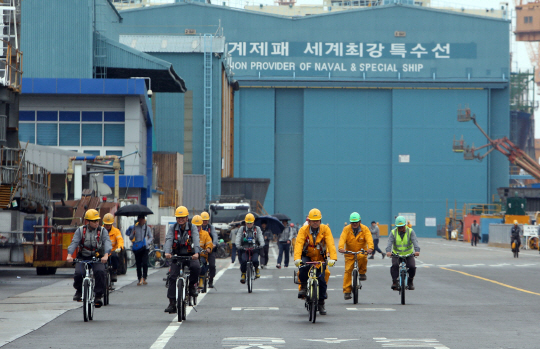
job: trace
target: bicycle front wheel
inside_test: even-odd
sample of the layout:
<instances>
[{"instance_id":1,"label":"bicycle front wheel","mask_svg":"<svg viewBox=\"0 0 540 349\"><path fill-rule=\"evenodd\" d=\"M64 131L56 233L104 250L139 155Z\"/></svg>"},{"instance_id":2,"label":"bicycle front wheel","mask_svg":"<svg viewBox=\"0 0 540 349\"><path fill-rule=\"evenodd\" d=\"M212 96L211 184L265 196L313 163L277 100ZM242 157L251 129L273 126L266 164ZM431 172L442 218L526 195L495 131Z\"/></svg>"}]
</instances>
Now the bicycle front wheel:
<instances>
[{"instance_id":1,"label":"bicycle front wheel","mask_svg":"<svg viewBox=\"0 0 540 349\"><path fill-rule=\"evenodd\" d=\"M181 278L177 280L177 302L176 306L177 308L178 322L182 322L184 318L184 313L183 315L184 309L184 297L185 299L184 290L184 286L183 281L185 281Z\"/></svg>"},{"instance_id":2,"label":"bicycle front wheel","mask_svg":"<svg viewBox=\"0 0 540 349\"><path fill-rule=\"evenodd\" d=\"M311 296L310 303L311 301L310 317L310 321L313 323L317 322L316 321L316 316L318 308L318 281L314 280L311 286L312 288L310 294L311 292Z\"/></svg>"},{"instance_id":3,"label":"bicycle front wheel","mask_svg":"<svg viewBox=\"0 0 540 349\"><path fill-rule=\"evenodd\" d=\"M89 299L90 297L90 287L89 280L84 280L83 283L83 293L82 297L83 307L83 316L84 322L88 322L89 318L88 317L88 312L89 308L88 305L90 301Z\"/></svg>"},{"instance_id":4,"label":"bicycle front wheel","mask_svg":"<svg viewBox=\"0 0 540 349\"><path fill-rule=\"evenodd\" d=\"M248 293L252 293L252 278L253 268L251 263L248 263L248 265L246 271L246 281L248 289Z\"/></svg>"},{"instance_id":5,"label":"bicycle front wheel","mask_svg":"<svg viewBox=\"0 0 540 349\"><path fill-rule=\"evenodd\" d=\"M406 281L406 272L402 272L400 279L401 283L400 287L401 289L401 304L404 305L405 305L405 299Z\"/></svg>"},{"instance_id":6,"label":"bicycle front wheel","mask_svg":"<svg viewBox=\"0 0 540 349\"><path fill-rule=\"evenodd\" d=\"M358 303L358 272L357 270L353 270L352 275L352 285L353 299L353 303L356 304Z\"/></svg>"},{"instance_id":7,"label":"bicycle front wheel","mask_svg":"<svg viewBox=\"0 0 540 349\"><path fill-rule=\"evenodd\" d=\"M127 267L130 268L134 267L136 263L136 261L134 253L131 249L126 249L126 259Z\"/></svg>"}]
</instances>

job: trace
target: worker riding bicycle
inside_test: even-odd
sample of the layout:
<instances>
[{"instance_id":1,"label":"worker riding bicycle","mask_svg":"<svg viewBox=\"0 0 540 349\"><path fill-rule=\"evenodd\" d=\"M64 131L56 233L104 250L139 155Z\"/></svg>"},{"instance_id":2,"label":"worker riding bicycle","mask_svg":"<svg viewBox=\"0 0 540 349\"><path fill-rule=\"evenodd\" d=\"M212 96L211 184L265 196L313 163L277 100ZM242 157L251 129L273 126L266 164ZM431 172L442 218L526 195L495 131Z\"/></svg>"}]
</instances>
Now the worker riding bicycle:
<instances>
[{"instance_id":1,"label":"worker riding bicycle","mask_svg":"<svg viewBox=\"0 0 540 349\"><path fill-rule=\"evenodd\" d=\"M112 247L110 258L112 268L111 279L112 282L117 282L117 271L119 264L119 255L124 247L124 241L120 230L113 226L114 222L114 216L110 213L106 213L103 218L103 225L105 229L109 232L109 237L111 241Z\"/></svg>"},{"instance_id":2,"label":"worker riding bicycle","mask_svg":"<svg viewBox=\"0 0 540 349\"><path fill-rule=\"evenodd\" d=\"M300 283L300 289L298 294L298 298L302 298L306 296L309 267L300 267L303 263L317 261L325 262L330 267L334 266L337 259L337 255L333 237L330 228L326 225L321 223L322 216L320 210L315 208L310 211L308 216L309 220L307 225L305 225L299 230L294 250L294 260L296 267L300 268L298 274L298 279ZM317 267L317 274L319 285L319 294L318 307L320 315L326 315L325 304L327 285L330 273L324 264Z\"/></svg>"},{"instance_id":3,"label":"worker riding bicycle","mask_svg":"<svg viewBox=\"0 0 540 349\"><path fill-rule=\"evenodd\" d=\"M209 266L209 256L212 252L213 246L212 239L207 231L202 229L203 221L202 216L196 215L192 219L192 224L196 226L199 230L199 234L200 246L201 250L199 259L201 266L199 277L199 282L198 286L201 290L204 286L204 280L206 272Z\"/></svg>"},{"instance_id":4,"label":"worker riding bicycle","mask_svg":"<svg viewBox=\"0 0 540 349\"><path fill-rule=\"evenodd\" d=\"M245 249L248 248L255 248L251 253L251 260L256 271L256 278L260 278L259 261L259 249L264 247L265 243L262 231L259 227L254 225L255 218L253 214L249 213L245 217L245 226L240 227L236 234L236 244L238 251L239 249L238 256L240 261L241 277L240 281L243 285L246 281L246 277L247 263L249 255Z\"/></svg>"},{"instance_id":5,"label":"worker riding bicycle","mask_svg":"<svg viewBox=\"0 0 540 349\"><path fill-rule=\"evenodd\" d=\"M413 229L407 226L406 225L406 219L402 216L398 216L395 221L396 228L392 230L389 236L386 251L388 257L392 256L392 265L390 271L392 279L392 290L397 290L399 287L398 281L399 275L399 256L408 256L406 259L406 266L408 269L408 290L414 290L413 280L416 272L415 261L414 256L419 256L420 252L420 249L416 235Z\"/></svg>"},{"instance_id":6,"label":"worker riding bicycle","mask_svg":"<svg viewBox=\"0 0 540 349\"><path fill-rule=\"evenodd\" d=\"M361 224L361 218L359 213L353 212L350 216L350 224L345 226L340 237L338 248L340 253L344 253L345 251L358 252L363 249L365 251L370 255L373 251L374 245L371 232L367 226ZM351 277L354 266L354 259L358 258L358 272L360 276L360 280L366 280L367 264L367 255L361 254L356 255L346 254L345 257L345 269L343 283L344 300L348 300L352 298L351 292L352 288L352 281Z\"/></svg>"},{"instance_id":7,"label":"worker riding bicycle","mask_svg":"<svg viewBox=\"0 0 540 349\"><path fill-rule=\"evenodd\" d=\"M208 233L212 240L213 247L211 251L206 258L209 266L209 278L208 287L213 289L213 281L216 274L216 261L217 247L219 242L218 239L218 235L214 226L209 223L210 217L207 212L202 212L201 215L202 220L202 224L201 228Z\"/></svg>"}]
</instances>

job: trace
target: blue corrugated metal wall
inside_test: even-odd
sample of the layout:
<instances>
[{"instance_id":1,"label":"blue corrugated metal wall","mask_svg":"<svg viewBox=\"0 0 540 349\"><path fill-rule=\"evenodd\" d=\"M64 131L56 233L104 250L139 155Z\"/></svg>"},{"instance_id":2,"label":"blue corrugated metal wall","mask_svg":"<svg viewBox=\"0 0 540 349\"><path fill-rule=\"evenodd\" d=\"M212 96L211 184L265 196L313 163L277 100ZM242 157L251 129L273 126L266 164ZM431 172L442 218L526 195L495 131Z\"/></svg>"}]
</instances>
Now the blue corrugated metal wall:
<instances>
[{"instance_id":1,"label":"blue corrugated metal wall","mask_svg":"<svg viewBox=\"0 0 540 349\"><path fill-rule=\"evenodd\" d=\"M154 128L155 138L155 146L154 151L171 152L177 152L184 155L184 94L176 93L156 93L154 98L156 99L156 112Z\"/></svg>"}]
</instances>

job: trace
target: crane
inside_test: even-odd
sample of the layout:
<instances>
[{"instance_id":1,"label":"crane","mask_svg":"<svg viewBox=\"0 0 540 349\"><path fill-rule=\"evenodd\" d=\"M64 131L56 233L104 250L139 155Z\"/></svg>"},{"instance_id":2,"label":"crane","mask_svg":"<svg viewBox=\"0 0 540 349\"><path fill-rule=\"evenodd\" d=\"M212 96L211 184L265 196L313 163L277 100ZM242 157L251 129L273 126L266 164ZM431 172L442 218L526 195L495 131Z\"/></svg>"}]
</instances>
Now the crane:
<instances>
[{"instance_id":1,"label":"crane","mask_svg":"<svg viewBox=\"0 0 540 349\"><path fill-rule=\"evenodd\" d=\"M506 156L511 163L522 169L539 181L540 181L540 165L533 159L506 137L495 139L491 139L483 129L478 125L475 114L471 114L471 110L466 106L464 109L458 108L458 122L467 122L472 120L473 122L486 138L489 142L481 147L467 146L463 138L453 141L453 151L459 153L463 153L464 159L467 160L476 160L480 161L493 151L496 150ZM479 154L478 151L485 148L490 148L483 154Z\"/></svg>"}]
</instances>

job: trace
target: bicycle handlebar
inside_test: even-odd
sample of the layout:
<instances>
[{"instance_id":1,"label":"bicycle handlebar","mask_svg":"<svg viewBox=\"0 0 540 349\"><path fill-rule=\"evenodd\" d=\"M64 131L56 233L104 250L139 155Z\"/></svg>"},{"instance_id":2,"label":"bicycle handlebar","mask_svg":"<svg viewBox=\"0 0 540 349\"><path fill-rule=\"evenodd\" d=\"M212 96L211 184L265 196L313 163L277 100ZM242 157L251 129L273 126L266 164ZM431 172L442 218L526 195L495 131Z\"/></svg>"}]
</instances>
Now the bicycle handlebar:
<instances>
[{"instance_id":1,"label":"bicycle handlebar","mask_svg":"<svg viewBox=\"0 0 540 349\"><path fill-rule=\"evenodd\" d=\"M74 265L77 263L93 264L94 263L101 263L100 259L99 259L95 257L91 257L93 258L89 260L76 258L73 259L72 265Z\"/></svg>"},{"instance_id":2,"label":"bicycle handlebar","mask_svg":"<svg viewBox=\"0 0 540 349\"><path fill-rule=\"evenodd\" d=\"M398 255L394 253L392 253L392 257L397 257L401 259L402 258L407 258L411 256L414 256L415 258L418 256L415 256L415 252L412 253L407 255L401 256L403 255Z\"/></svg>"},{"instance_id":3,"label":"bicycle handlebar","mask_svg":"<svg viewBox=\"0 0 540 349\"><path fill-rule=\"evenodd\" d=\"M362 249L361 250L356 252L350 251L340 252L343 254L350 254L355 255L362 254L366 255L369 253Z\"/></svg>"},{"instance_id":4,"label":"bicycle handlebar","mask_svg":"<svg viewBox=\"0 0 540 349\"><path fill-rule=\"evenodd\" d=\"M302 261L301 266L312 265L318 265L316 264L326 265L326 262L322 261L313 261L309 262L303 262Z\"/></svg>"}]
</instances>

